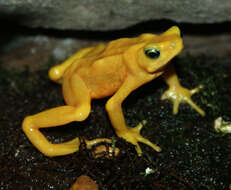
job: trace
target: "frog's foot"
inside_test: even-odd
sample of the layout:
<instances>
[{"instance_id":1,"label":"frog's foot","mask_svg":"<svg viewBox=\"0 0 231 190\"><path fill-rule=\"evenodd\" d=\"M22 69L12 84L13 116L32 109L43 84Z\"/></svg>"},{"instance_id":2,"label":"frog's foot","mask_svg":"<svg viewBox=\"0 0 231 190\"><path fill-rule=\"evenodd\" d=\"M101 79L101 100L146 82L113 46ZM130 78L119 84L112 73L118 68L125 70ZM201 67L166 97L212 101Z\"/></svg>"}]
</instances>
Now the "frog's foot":
<instances>
[{"instance_id":1,"label":"frog's foot","mask_svg":"<svg viewBox=\"0 0 231 190\"><path fill-rule=\"evenodd\" d=\"M160 150L162 149L158 146L154 144L147 139L141 136L140 133L140 132L142 128L146 123L146 121L144 120L135 127L133 128L127 127L127 131L126 132L124 131L120 134L117 135L129 142L136 146L135 147L135 148L139 156L143 155L142 154L142 151L138 143L140 142L145 144L151 147L158 152L162 151Z\"/></svg>"},{"instance_id":2,"label":"frog's foot","mask_svg":"<svg viewBox=\"0 0 231 190\"><path fill-rule=\"evenodd\" d=\"M57 146L62 146L66 148L67 148L71 149L69 148L75 149L75 152L78 151L81 143L81 139L78 137L77 137L72 140L65 142L61 144L54 144ZM83 142L87 144L86 145L87 149L91 149L93 146L103 142L110 143L112 143L112 140L105 138L97 138L95 139L90 140L84 139L83 138Z\"/></svg>"},{"instance_id":3,"label":"frog's foot","mask_svg":"<svg viewBox=\"0 0 231 190\"><path fill-rule=\"evenodd\" d=\"M161 100L168 99L173 102L173 114L177 114L178 112L178 110L179 104L184 102L189 104L192 107L200 114L203 116L205 115L205 112L200 108L192 101L191 96L197 92L204 87L202 86L204 85L199 85L198 87L191 90L181 87L183 86L175 86L171 87L161 96Z\"/></svg>"},{"instance_id":4,"label":"frog's foot","mask_svg":"<svg viewBox=\"0 0 231 190\"><path fill-rule=\"evenodd\" d=\"M111 139L103 138L95 138L97 139L89 140L85 140L85 142L87 146L88 149L91 149L92 147L93 146L100 143L104 142L108 143L112 143L112 140Z\"/></svg>"}]
</instances>

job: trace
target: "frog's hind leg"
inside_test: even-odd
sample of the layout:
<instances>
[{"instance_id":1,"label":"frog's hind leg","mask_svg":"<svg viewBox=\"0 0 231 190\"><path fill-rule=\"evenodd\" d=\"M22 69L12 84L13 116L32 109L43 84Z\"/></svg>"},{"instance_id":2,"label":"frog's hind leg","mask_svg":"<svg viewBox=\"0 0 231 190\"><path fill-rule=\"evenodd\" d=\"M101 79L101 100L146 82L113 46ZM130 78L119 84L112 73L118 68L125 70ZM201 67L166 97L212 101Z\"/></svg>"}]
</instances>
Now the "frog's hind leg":
<instances>
[{"instance_id":1,"label":"frog's hind leg","mask_svg":"<svg viewBox=\"0 0 231 190\"><path fill-rule=\"evenodd\" d=\"M74 121L81 121L85 120L88 116L90 112L90 96L87 88L82 80L76 75L75 75L70 78L71 89L69 89L70 93L67 94L76 98L75 103L72 99L72 105L67 105L49 109L40 113L30 116L26 117L23 122L22 126L25 133L33 145L40 151L44 154L48 156L57 156L69 154L78 151L80 142L78 137L70 141L64 143L58 144L53 144L49 142L46 138L39 130L41 128L46 128L64 125ZM86 141L87 147L91 148L92 142L96 142L94 144L104 141L110 142L110 140L102 138L103 139L97 139L90 141ZM68 97L65 98L68 99Z\"/></svg>"}]
</instances>

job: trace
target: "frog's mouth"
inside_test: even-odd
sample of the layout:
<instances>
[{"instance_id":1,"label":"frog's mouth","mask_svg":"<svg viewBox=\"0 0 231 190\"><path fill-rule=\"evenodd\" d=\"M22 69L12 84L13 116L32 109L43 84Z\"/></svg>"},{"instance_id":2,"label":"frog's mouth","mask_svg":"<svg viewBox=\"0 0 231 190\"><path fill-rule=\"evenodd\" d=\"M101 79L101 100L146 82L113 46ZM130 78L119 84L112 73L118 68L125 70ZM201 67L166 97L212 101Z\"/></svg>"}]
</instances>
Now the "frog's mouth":
<instances>
[{"instance_id":1,"label":"frog's mouth","mask_svg":"<svg viewBox=\"0 0 231 190\"><path fill-rule=\"evenodd\" d=\"M166 71L166 69L168 66L170 62L170 60L168 63L162 66L155 70L156 71L151 72L151 74L162 73L165 71Z\"/></svg>"},{"instance_id":2,"label":"frog's mouth","mask_svg":"<svg viewBox=\"0 0 231 190\"><path fill-rule=\"evenodd\" d=\"M165 72L167 68L171 61L169 61L169 62L159 67L159 68L152 72L148 72L151 74L161 73Z\"/></svg>"}]
</instances>

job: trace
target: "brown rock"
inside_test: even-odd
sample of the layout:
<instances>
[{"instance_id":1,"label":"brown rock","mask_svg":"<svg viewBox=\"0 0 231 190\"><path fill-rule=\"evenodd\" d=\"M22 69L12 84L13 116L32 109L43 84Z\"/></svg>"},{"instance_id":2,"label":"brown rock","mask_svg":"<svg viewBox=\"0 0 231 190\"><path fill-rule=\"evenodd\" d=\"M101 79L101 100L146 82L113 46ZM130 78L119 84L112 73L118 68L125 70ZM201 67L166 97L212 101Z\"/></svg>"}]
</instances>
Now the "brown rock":
<instances>
[{"instance_id":1,"label":"brown rock","mask_svg":"<svg viewBox=\"0 0 231 190\"><path fill-rule=\"evenodd\" d=\"M81 176L77 178L76 182L74 183L70 189L71 190L98 190L98 186L90 177L85 175L81 175Z\"/></svg>"}]
</instances>

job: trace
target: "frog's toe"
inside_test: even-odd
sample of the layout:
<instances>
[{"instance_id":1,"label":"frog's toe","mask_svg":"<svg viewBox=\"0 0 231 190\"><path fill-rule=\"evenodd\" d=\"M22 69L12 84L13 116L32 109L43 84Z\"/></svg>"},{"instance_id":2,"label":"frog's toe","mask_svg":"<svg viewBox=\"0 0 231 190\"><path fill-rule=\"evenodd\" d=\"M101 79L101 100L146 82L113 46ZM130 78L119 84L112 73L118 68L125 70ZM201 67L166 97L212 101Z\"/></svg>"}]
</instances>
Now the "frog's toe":
<instances>
[{"instance_id":1,"label":"frog's toe","mask_svg":"<svg viewBox=\"0 0 231 190\"><path fill-rule=\"evenodd\" d=\"M147 139L143 137L139 134L135 137L137 138L137 142L135 143L133 142L132 144L136 145L135 146L136 151L139 157L140 156L142 155L142 151L138 143L140 142L149 146L156 151L159 152L161 151L161 148L155 144L154 144L150 141Z\"/></svg>"},{"instance_id":2,"label":"frog's toe","mask_svg":"<svg viewBox=\"0 0 231 190\"><path fill-rule=\"evenodd\" d=\"M142 156L142 151L138 143L135 145L135 149L138 155L138 156Z\"/></svg>"},{"instance_id":3,"label":"frog's toe","mask_svg":"<svg viewBox=\"0 0 231 190\"><path fill-rule=\"evenodd\" d=\"M168 99L168 95L166 90L162 95L161 98L161 100L165 100Z\"/></svg>"},{"instance_id":4,"label":"frog's toe","mask_svg":"<svg viewBox=\"0 0 231 190\"><path fill-rule=\"evenodd\" d=\"M205 112L198 106L193 102L191 98L187 98L186 102L200 114L203 116L205 115Z\"/></svg>"},{"instance_id":5,"label":"frog's toe","mask_svg":"<svg viewBox=\"0 0 231 190\"><path fill-rule=\"evenodd\" d=\"M179 106L180 102L178 100L174 100L176 101L173 101L173 113L174 115L178 114Z\"/></svg>"},{"instance_id":6,"label":"frog's toe","mask_svg":"<svg viewBox=\"0 0 231 190\"><path fill-rule=\"evenodd\" d=\"M147 139L143 137L141 137L139 138L139 142L140 142L149 146L153 148L155 151L160 152L161 152L161 148L155 144L154 144L150 141Z\"/></svg>"},{"instance_id":7,"label":"frog's toe","mask_svg":"<svg viewBox=\"0 0 231 190\"><path fill-rule=\"evenodd\" d=\"M141 133L140 132L143 127L147 122L148 121L144 120L140 122L136 127L135 127L131 129L137 132L137 133Z\"/></svg>"},{"instance_id":8,"label":"frog's toe","mask_svg":"<svg viewBox=\"0 0 231 190\"><path fill-rule=\"evenodd\" d=\"M199 86L191 90L190 91L191 96L192 95L198 92L203 88L204 88L204 85L199 85Z\"/></svg>"}]
</instances>

